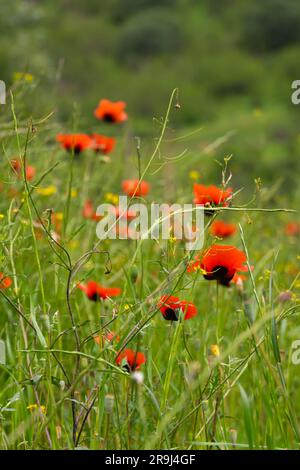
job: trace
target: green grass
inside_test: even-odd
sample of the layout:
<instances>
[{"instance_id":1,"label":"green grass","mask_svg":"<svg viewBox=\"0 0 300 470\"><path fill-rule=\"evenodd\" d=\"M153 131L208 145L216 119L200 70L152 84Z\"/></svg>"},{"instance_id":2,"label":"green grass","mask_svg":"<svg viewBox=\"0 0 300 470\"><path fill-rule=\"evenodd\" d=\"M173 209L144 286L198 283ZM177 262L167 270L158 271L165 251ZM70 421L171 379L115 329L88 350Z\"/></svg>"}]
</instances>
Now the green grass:
<instances>
[{"instance_id":1,"label":"green grass","mask_svg":"<svg viewBox=\"0 0 300 470\"><path fill-rule=\"evenodd\" d=\"M254 270L248 274L242 293L236 287L224 288L204 279L200 273L188 274L184 263L192 254L185 252L183 243L171 239L166 242L120 240L99 242L96 236L96 224L81 217L83 204L88 197L94 201L95 207L104 201L108 192L119 194L122 179L141 176L151 182L151 191L146 201L191 203L193 196L190 169L200 170L202 182L221 184L221 170L234 164L233 184L246 176L237 154L225 164L221 141L201 142L201 132L196 134L201 149L190 148L189 141L193 129L183 134L171 131L174 91L164 120L157 126L154 141L144 140L136 153L136 143L127 127L116 129L118 145L108 164L88 150L77 157L66 153L55 142L55 134L61 130L54 117L19 118L19 101L1 108L2 181L1 204L1 271L13 279L10 289L0 291L0 337L6 344L6 363L0 365L0 449L59 449L84 447L90 449L254 449L299 448L299 367L291 362L292 342L299 338L299 240L285 235L284 225L298 216L283 209L296 209L299 199L291 194L284 195L276 178L270 187L255 186L249 174L249 189L238 193L231 208L215 212L213 218L226 218L239 224L239 230L229 243L245 251ZM166 322L157 308L159 297L167 291L195 303L198 309L198 316L186 322ZM117 351L126 346L144 353L148 361L141 367L145 381L140 384L115 363ZM104 285L122 287L122 296L103 302L90 302L75 284L88 279L95 279ZM37 174L34 180L16 179L8 162L19 154L25 163L36 166ZM120 335L120 341L98 346L92 337L109 329ZM49 209L62 215L61 240L54 239ZM205 248L215 241L208 231L212 218L206 217ZM278 300L279 293L292 291L292 299L284 303ZM56 192L47 196L37 190L54 185ZM213 171L219 175L215 181L207 181L205 176ZM216 343L221 355L213 356L210 349ZM205 152L206 144L216 146L213 154ZM242 131L247 133L246 122Z\"/></svg>"}]
</instances>

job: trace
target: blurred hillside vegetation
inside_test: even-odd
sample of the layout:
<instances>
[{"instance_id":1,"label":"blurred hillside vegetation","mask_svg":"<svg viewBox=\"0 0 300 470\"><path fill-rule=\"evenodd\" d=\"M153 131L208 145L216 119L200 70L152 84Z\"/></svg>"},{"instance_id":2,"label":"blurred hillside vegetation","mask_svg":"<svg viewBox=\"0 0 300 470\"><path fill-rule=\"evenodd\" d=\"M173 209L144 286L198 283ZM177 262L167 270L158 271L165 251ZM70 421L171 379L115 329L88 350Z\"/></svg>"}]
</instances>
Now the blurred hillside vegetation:
<instances>
[{"instance_id":1,"label":"blurred hillside vegetation","mask_svg":"<svg viewBox=\"0 0 300 470\"><path fill-rule=\"evenodd\" d=\"M1 78L11 86L15 72L29 72L34 76L18 104L18 111L41 116L54 109L58 120L69 125L75 101L83 128L96 125L93 115L94 108L100 98L107 97L113 100L125 99L136 132L143 136L153 134L153 118L163 116L172 88L179 87L181 108L172 118L172 126L188 130L203 128L197 139L207 143L233 129L237 132L222 148L223 153L229 152L239 156L245 173L258 174L271 179L285 171L286 180L296 182L295 177L300 168L300 146L299 107L291 104L291 82L300 78L300 0L89 0L84 2L80 0L13 0L9 2L0 0L0 22ZM22 87L17 87L17 92L22 93Z\"/></svg>"}]
</instances>

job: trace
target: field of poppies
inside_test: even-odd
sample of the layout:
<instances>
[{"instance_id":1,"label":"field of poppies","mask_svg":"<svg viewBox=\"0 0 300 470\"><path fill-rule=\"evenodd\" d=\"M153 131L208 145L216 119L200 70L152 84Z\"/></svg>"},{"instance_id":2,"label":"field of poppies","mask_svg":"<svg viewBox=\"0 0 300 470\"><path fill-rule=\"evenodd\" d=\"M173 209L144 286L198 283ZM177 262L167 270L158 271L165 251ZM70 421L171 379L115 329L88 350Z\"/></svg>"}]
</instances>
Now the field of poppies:
<instances>
[{"instance_id":1,"label":"field of poppies","mask_svg":"<svg viewBox=\"0 0 300 470\"><path fill-rule=\"evenodd\" d=\"M94 129L79 127L75 111L69 127L59 124L53 114L25 119L18 95L12 90L0 114L1 162L1 233L0 336L1 340L0 411L0 449L298 449L300 440L299 361L299 249L300 223L296 210L300 199L292 196L277 179L265 187L258 174L254 181L250 174L247 190L239 184L248 177L237 155L224 154L223 143L230 147L229 134L205 142L199 128L176 130L172 124L183 104L176 88L172 93L164 115L154 123L152 137L141 139L135 136L130 110L124 101L115 102L100 96L94 107ZM98 204L106 202L116 207L116 215L129 223L137 215L131 211L119 213L119 195L127 195L130 202L191 203L203 206L205 213L205 237L203 249L186 252L185 241L176 239L171 227L169 240L99 240L96 234Z\"/></svg>"}]
</instances>

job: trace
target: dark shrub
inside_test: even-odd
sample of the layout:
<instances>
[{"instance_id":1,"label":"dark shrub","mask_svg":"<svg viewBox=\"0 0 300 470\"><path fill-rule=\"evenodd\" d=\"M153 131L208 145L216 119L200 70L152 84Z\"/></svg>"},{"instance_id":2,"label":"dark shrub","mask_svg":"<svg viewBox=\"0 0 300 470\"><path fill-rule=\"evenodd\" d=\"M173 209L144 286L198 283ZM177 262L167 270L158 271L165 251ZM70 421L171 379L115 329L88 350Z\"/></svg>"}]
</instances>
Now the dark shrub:
<instances>
[{"instance_id":1,"label":"dark shrub","mask_svg":"<svg viewBox=\"0 0 300 470\"><path fill-rule=\"evenodd\" d=\"M141 60L148 57L170 52L176 52L181 45L183 40L180 25L178 20L173 14L166 10L162 9L156 9L144 12L134 16L127 22L120 34L119 41L118 52L121 59L126 61Z\"/></svg>"},{"instance_id":2,"label":"dark shrub","mask_svg":"<svg viewBox=\"0 0 300 470\"><path fill-rule=\"evenodd\" d=\"M142 12L148 9L159 7L168 7L176 9L177 0L105 0L110 11L110 13L115 22L120 22L125 21L133 16Z\"/></svg>"},{"instance_id":3,"label":"dark shrub","mask_svg":"<svg viewBox=\"0 0 300 470\"><path fill-rule=\"evenodd\" d=\"M265 0L258 3L252 3L246 10L243 21L244 41L248 48L260 52L275 50L296 42L300 42L300 5L299 0Z\"/></svg>"}]
</instances>

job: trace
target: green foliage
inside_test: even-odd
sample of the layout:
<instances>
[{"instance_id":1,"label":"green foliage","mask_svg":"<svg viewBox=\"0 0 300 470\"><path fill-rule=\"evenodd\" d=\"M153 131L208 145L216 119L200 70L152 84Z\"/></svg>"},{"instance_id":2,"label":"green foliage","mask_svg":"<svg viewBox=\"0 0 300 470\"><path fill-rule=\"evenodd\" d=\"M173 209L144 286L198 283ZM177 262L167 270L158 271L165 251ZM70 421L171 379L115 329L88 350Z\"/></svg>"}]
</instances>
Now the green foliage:
<instances>
[{"instance_id":1,"label":"green foliage","mask_svg":"<svg viewBox=\"0 0 300 470\"><path fill-rule=\"evenodd\" d=\"M299 12L295 1L263 0L164 0L44 0L0 2L1 77L13 91L16 115L12 115L12 101L0 107L1 187L0 214L1 272L10 277L13 285L0 291L0 337L5 343L7 362L1 366L0 389L0 449L67 449L76 448L105 449L169 448L180 449L299 448L300 382L298 370L289 357L292 341L299 338L299 235L287 236L285 224L299 221L298 213L266 212L264 208L299 208L300 136L299 108L290 104L291 82L300 77ZM247 249L253 272L245 274L244 285L220 288L206 281L200 272L193 277L185 270L188 257L183 244L172 236L165 244L157 241L107 240L98 245L94 221L82 217L83 202L90 198L95 206L120 193L122 180L136 177L149 163L154 148L158 149L144 177L152 184L147 201L191 203L194 181L220 185L222 177L228 177L235 192L233 206L222 210L221 219L241 224L245 237L238 231L228 243ZM91 149L73 158L54 141L56 133L67 131L108 133L118 139L112 156L95 155ZM158 297L167 291L197 304L199 314L186 323L168 324L157 310ZM128 123L112 127L96 120L93 112L100 98L127 101ZM122 344L145 352L144 383L136 383L133 377L116 366L116 354ZM89 279L122 289L122 297L92 303L76 285ZM36 176L26 185L21 175L12 171L10 161L26 153L26 164L36 167ZM106 334L108 328L120 335L120 343L98 344L93 336ZM179 88L167 119L162 117L173 88ZM211 235L206 218L205 246L223 242ZM140 161L136 161L136 135L141 137ZM218 343L221 356L211 356L211 346ZM226 175L223 170L226 155L232 155ZM15 72L29 72L23 77L16 78ZM166 131L160 142L159 136L165 123ZM33 115L34 126L27 127Z\"/></svg>"},{"instance_id":2,"label":"green foliage","mask_svg":"<svg viewBox=\"0 0 300 470\"><path fill-rule=\"evenodd\" d=\"M135 16L142 12L148 13L152 8L163 7L168 7L173 10L176 10L178 4L178 0L104 0L102 8L109 11L111 17L114 21L119 22L126 21L127 19Z\"/></svg>"},{"instance_id":3,"label":"green foliage","mask_svg":"<svg viewBox=\"0 0 300 470\"><path fill-rule=\"evenodd\" d=\"M300 41L300 5L298 0L266 0L259 2L250 2L243 18L244 41L248 48L257 52L272 51Z\"/></svg>"},{"instance_id":4,"label":"green foliage","mask_svg":"<svg viewBox=\"0 0 300 470\"><path fill-rule=\"evenodd\" d=\"M179 21L176 16L165 9L155 9L137 14L130 19L121 30L118 45L118 51L120 58L131 63L132 59L136 62L143 62L152 56L169 53L173 54L175 51L179 52L183 44L182 32Z\"/></svg>"},{"instance_id":5,"label":"green foliage","mask_svg":"<svg viewBox=\"0 0 300 470\"><path fill-rule=\"evenodd\" d=\"M232 205L214 216L241 225L228 243L248 251L248 260L254 270L246 274L242 285L218 286L204 279L201 272L187 273L186 266L190 256L181 240L106 240L98 244L95 221L83 218L82 207L88 197L96 206L113 194L119 194L122 179L138 176L138 166L129 126L115 126L111 132L118 136L116 150L106 159L89 149L74 158L54 142L55 133L62 129L53 115L40 123L34 114L34 127L27 128L29 103L22 103L30 90L32 102L39 91L26 81L14 90L14 108L9 98L7 107L0 107L1 179L0 220L1 272L12 279L12 285L0 290L0 337L6 350L6 361L0 365L0 449L7 449L142 449L297 449L299 445L299 365L293 364L290 357L292 341L299 338L299 236L286 236L285 223L297 220L295 215L282 210L270 212L264 208L298 208L300 191L290 195L275 177L283 167L283 161L276 158L293 142L288 127L289 112L248 114L243 110L221 116L224 120L195 132L174 131L174 124L179 112L172 106L164 121L165 135L158 126L150 141L142 139L140 165L145 179L151 183L151 190L145 201L190 203L193 197L193 172L200 181L220 184L225 155L234 149L235 156L228 161L227 177L233 171L232 184L235 194ZM199 314L188 321L166 322L157 307L160 296L168 292L196 304ZM122 295L96 302L89 300L76 285L93 278L104 285L122 288ZM115 364L122 345L145 353L146 361L139 370L143 375L132 375ZM36 166L36 176L27 183L11 169L10 159L26 154L26 164ZM251 175L268 161L273 186L251 181ZM213 219L206 216L205 248L214 243L224 243L210 233L209 226ZM224 139L222 132L230 126L241 130L235 135ZM105 341L108 330L116 333L115 340ZM73 116L75 126L79 118L76 112Z\"/></svg>"},{"instance_id":6,"label":"green foliage","mask_svg":"<svg viewBox=\"0 0 300 470\"><path fill-rule=\"evenodd\" d=\"M153 125L149 123L149 116L155 117L154 126L159 122L172 88L179 87L180 107L173 122L174 128L184 126L188 129L203 127L211 137L210 128L223 135L234 126L236 136L227 148L244 160L249 171L254 171L253 152L259 152L256 169L265 180L272 180L272 171L280 171L289 181L293 176L291 167L298 169L298 131L300 123L298 109L290 103L291 82L300 76L299 64L300 46L297 41L299 14L298 2L291 0L227 0L223 2L208 0L201 2L194 0L163 1L109 0L83 2L79 0L12 1L0 3L0 17L1 79L23 96L19 105L25 116L32 113L43 115L55 109L57 118L70 128L74 109L78 110L81 119L77 124L79 131L89 127L99 131L99 123L94 119L93 111L102 97L127 101L129 114L133 117L132 132L146 138L153 133ZM13 80L14 72L28 71L34 75L34 81L29 88ZM241 128L251 120L257 109L265 117L240 137ZM259 132L263 125L264 141L257 141L255 137ZM283 158L289 163L282 171ZM33 91L37 85L39 90L38 98ZM243 152L239 155L242 144Z\"/></svg>"}]
</instances>

